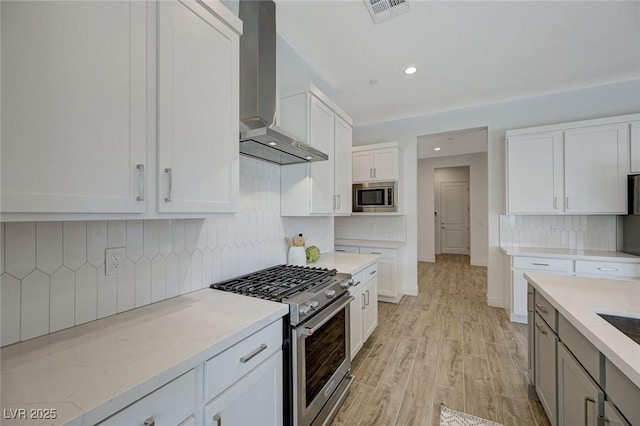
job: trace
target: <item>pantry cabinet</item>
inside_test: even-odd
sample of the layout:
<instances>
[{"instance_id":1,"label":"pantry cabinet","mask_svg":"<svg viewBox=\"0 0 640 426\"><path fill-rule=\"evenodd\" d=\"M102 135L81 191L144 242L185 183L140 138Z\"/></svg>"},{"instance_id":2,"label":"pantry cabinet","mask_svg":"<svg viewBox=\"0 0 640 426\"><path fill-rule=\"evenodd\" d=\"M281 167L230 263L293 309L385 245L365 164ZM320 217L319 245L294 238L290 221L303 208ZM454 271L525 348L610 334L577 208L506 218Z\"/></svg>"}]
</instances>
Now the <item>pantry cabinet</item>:
<instances>
[{"instance_id":1,"label":"pantry cabinet","mask_svg":"<svg viewBox=\"0 0 640 426\"><path fill-rule=\"evenodd\" d=\"M227 8L216 0L205 3L190 1L154 2L127 1L111 2L51 2L21 1L1 3L3 63L2 82L2 175L1 200L3 220L59 220L178 217L182 214L198 215L237 211L239 178L238 119L239 37L243 23Z\"/></svg>"},{"instance_id":2,"label":"pantry cabinet","mask_svg":"<svg viewBox=\"0 0 640 426\"><path fill-rule=\"evenodd\" d=\"M146 208L145 195L148 178L147 137L147 118L154 113L147 109L147 7L145 2L132 1L110 2L67 2L14 1L1 3L2 73L2 149L1 204L3 213L144 213Z\"/></svg>"},{"instance_id":3,"label":"pantry cabinet","mask_svg":"<svg viewBox=\"0 0 640 426\"><path fill-rule=\"evenodd\" d=\"M354 147L352 155L353 170L352 175L352 182L393 181L399 180L399 149L395 143L384 143L386 144L371 145Z\"/></svg>"},{"instance_id":4,"label":"pantry cabinet","mask_svg":"<svg viewBox=\"0 0 640 426\"><path fill-rule=\"evenodd\" d=\"M281 98L280 113L280 126L302 141L328 155L328 160L308 163L287 165L281 168L281 212L282 216L338 215L351 213L351 163L344 159L350 157L352 138L352 121L344 112L313 85L308 91Z\"/></svg>"},{"instance_id":5,"label":"pantry cabinet","mask_svg":"<svg viewBox=\"0 0 640 426\"><path fill-rule=\"evenodd\" d=\"M506 135L507 181L507 213L512 214L627 214L626 177L630 170L633 159L630 137L634 124L632 120L637 120L640 116L634 115L508 131Z\"/></svg>"},{"instance_id":6,"label":"pantry cabinet","mask_svg":"<svg viewBox=\"0 0 640 426\"><path fill-rule=\"evenodd\" d=\"M239 159L238 139L239 127L239 35L199 2L158 2L158 211L163 212L202 213L231 212L237 210L238 199Z\"/></svg>"}]
</instances>

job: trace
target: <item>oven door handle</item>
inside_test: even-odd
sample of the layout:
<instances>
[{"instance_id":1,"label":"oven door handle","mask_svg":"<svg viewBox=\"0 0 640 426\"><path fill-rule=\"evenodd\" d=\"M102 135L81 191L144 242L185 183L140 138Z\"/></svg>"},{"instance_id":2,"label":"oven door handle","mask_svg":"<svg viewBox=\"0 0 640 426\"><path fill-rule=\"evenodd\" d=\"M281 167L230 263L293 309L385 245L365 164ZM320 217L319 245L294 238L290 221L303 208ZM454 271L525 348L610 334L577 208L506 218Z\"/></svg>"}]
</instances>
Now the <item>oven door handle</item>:
<instances>
[{"instance_id":1,"label":"oven door handle","mask_svg":"<svg viewBox=\"0 0 640 426\"><path fill-rule=\"evenodd\" d=\"M331 319L334 317L333 313L337 312L346 306L351 303L351 301L355 300L355 296L349 296L346 300L337 307L333 309L332 314L325 317L316 324L311 327L303 327L301 330L301 334L308 336L310 336L313 334L321 327Z\"/></svg>"}]
</instances>

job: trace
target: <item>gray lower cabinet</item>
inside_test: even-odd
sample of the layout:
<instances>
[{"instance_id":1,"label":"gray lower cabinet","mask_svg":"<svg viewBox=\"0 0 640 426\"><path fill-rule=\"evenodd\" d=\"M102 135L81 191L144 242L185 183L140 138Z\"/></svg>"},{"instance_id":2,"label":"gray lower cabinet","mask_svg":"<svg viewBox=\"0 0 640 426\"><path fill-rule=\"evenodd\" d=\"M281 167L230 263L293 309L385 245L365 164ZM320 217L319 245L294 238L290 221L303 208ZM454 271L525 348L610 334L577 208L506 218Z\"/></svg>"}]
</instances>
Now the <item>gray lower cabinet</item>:
<instances>
[{"instance_id":1,"label":"gray lower cabinet","mask_svg":"<svg viewBox=\"0 0 640 426\"><path fill-rule=\"evenodd\" d=\"M578 425L593 426L598 426L598 406L604 398L604 394L589 376L561 341L558 345L558 363L557 367L558 387L557 401L558 405L558 411L557 426L574 426Z\"/></svg>"},{"instance_id":2,"label":"gray lower cabinet","mask_svg":"<svg viewBox=\"0 0 640 426\"><path fill-rule=\"evenodd\" d=\"M535 337L534 341L535 361L535 389L552 426L557 425L556 412L556 355L558 338L550 327L546 323L536 311L535 318Z\"/></svg>"},{"instance_id":3,"label":"gray lower cabinet","mask_svg":"<svg viewBox=\"0 0 640 426\"><path fill-rule=\"evenodd\" d=\"M612 426L631 426L631 424L627 422L611 402L605 400L604 405L604 412L603 425Z\"/></svg>"}]
</instances>

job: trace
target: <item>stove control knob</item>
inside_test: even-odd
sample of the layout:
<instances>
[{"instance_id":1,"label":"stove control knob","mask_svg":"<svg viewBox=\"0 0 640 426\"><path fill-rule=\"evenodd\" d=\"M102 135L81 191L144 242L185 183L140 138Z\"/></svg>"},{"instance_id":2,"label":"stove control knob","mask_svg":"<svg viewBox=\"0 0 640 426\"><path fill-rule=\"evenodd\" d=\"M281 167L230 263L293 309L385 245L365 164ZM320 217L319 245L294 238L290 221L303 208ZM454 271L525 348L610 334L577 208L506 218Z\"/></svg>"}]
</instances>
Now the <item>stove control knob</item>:
<instances>
[{"instance_id":1,"label":"stove control knob","mask_svg":"<svg viewBox=\"0 0 640 426\"><path fill-rule=\"evenodd\" d=\"M348 280L350 281L344 281L340 283L340 287L344 289L346 289L353 285L353 280Z\"/></svg>"},{"instance_id":2,"label":"stove control knob","mask_svg":"<svg viewBox=\"0 0 640 426\"><path fill-rule=\"evenodd\" d=\"M334 298L336 294L335 290L330 290L325 293L326 297L330 299Z\"/></svg>"},{"instance_id":3,"label":"stove control knob","mask_svg":"<svg viewBox=\"0 0 640 426\"><path fill-rule=\"evenodd\" d=\"M301 316L307 316L309 312L310 308L310 306L306 305L301 305L299 309L299 312Z\"/></svg>"},{"instance_id":4,"label":"stove control knob","mask_svg":"<svg viewBox=\"0 0 640 426\"><path fill-rule=\"evenodd\" d=\"M319 304L319 302L315 300L313 301L311 301L309 305L312 310L316 309Z\"/></svg>"}]
</instances>

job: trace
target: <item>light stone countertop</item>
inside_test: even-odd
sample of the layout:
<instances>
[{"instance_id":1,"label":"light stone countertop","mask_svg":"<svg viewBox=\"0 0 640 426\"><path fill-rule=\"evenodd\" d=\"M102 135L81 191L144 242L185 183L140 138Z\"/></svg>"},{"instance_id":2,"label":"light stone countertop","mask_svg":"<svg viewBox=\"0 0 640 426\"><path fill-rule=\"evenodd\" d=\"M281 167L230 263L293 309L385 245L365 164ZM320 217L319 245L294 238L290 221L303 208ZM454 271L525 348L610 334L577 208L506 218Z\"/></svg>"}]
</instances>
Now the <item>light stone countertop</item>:
<instances>
[{"instance_id":1,"label":"light stone countertop","mask_svg":"<svg viewBox=\"0 0 640 426\"><path fill-rule=\"evenodd\" d=\"M307 266L335 269L339 272L347 273L353 275L357 273L376 262L380 256L372 254L359 254L339 252L329 252L321 255L320 259L316 262L307 264Z\"/></svg>"},{"instance_id":2,"label":"light stone countertop","mask_svg":"<svg viewBox=\"0 0 640 426\"><path fill-rule=\"evenodd\" d=\"M3 348L1 354L2 409L33 408L57 409L57 420L3 420L2 425L91 425L120 410L288 313L288 305L223 292L208 288Z\"/></svg>"},{"instance_id":3,"label":"light stone countertop","mask_svg":"<svg viewBox=\"0 0 640 426\"><path fill-rule=\"evenodd\" d=\"M625 253L612 251L594 250L563 249L555 248L518 247L517 247L500 246L500 250L508 256L526 256L560 258L581 260L604 261L608 261L626 263L640 263L640 257Z\"/></svg>"},{"instance_id":4,"label":"light stone countertop","mask_svg":"<svg viewBox=\"0 0 640 426\"><path fill-rule=\"evenodd\" d=\"M396 249L401 247L405 245L407 241L391 241L373 240L351 239L335 239L334 241L335 245L348 246L354 246L372 248L383 248Z\"/></svg>"},{"instance_id":5,"label":"light stone countertop","mask_svg":"<svg viewBox=\"0 0 640 426\"><path fill-rule=\"evenodd\" d=\"M554 275L535 272L528 272L523 275L555 308L622 372L637 386L640 387L640 345L635 342L597 315L597 312L640 318L640 280L631 281Z\"/></svg>"}]
</instances>

